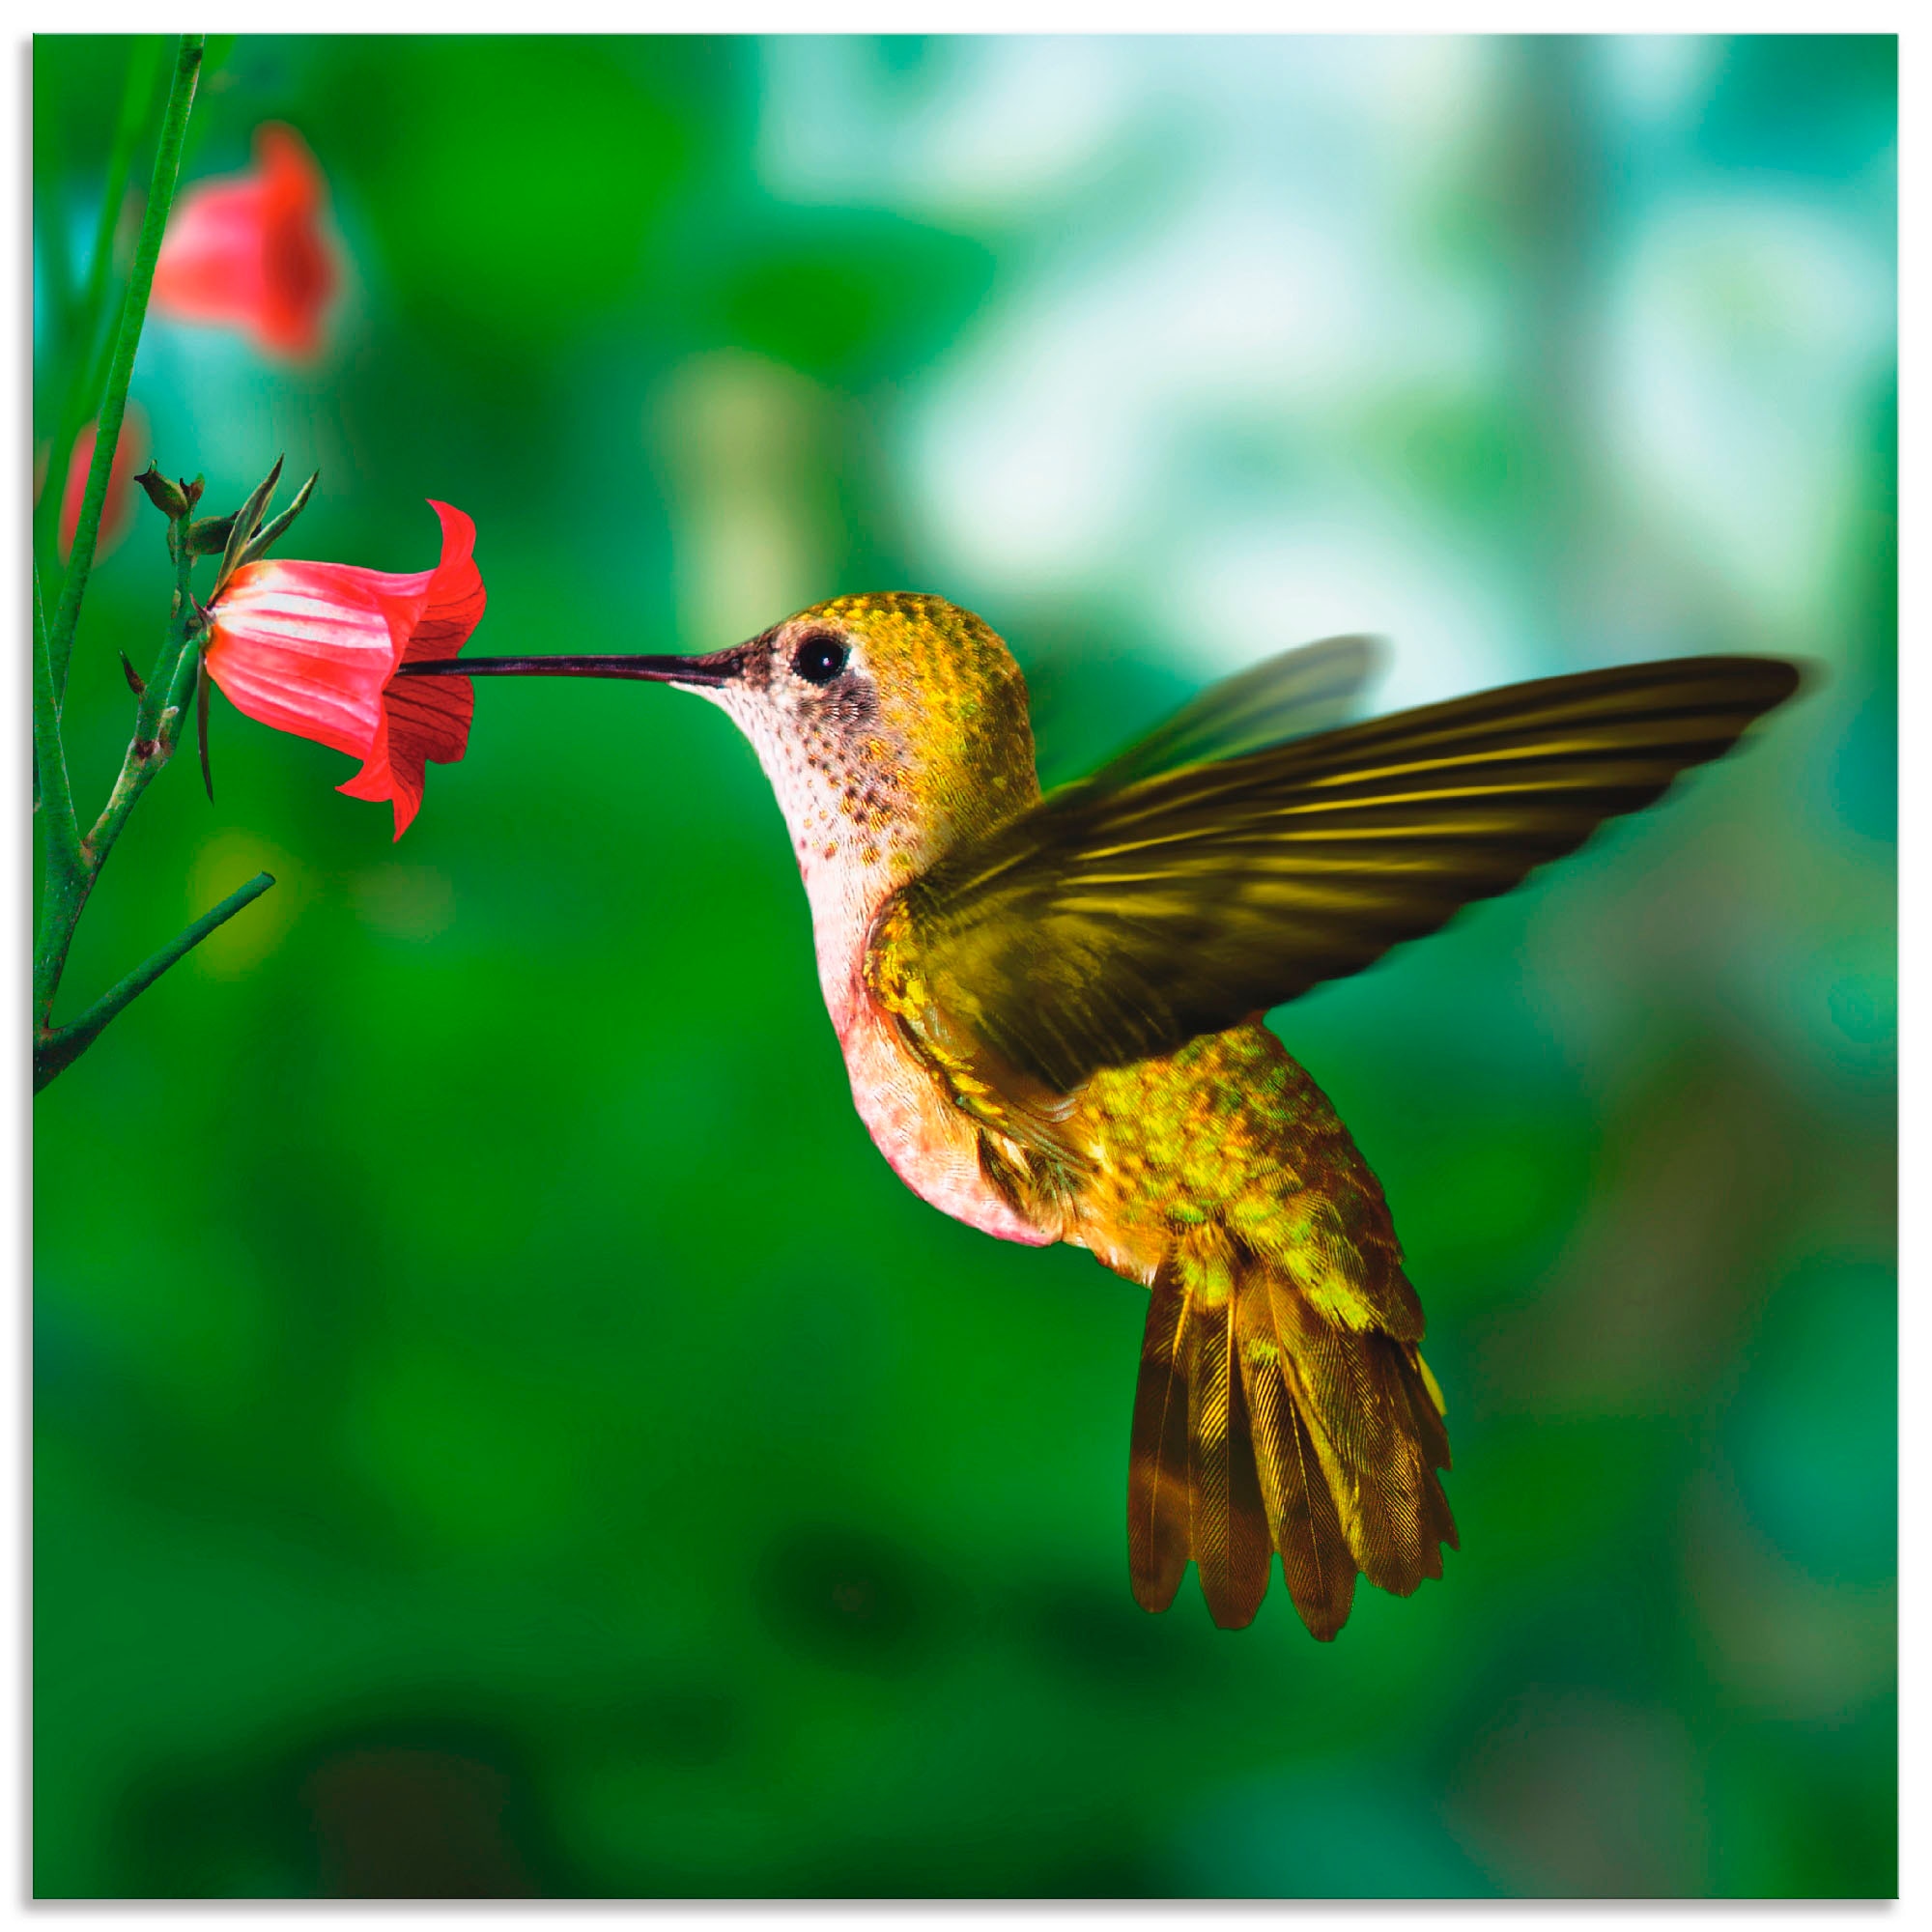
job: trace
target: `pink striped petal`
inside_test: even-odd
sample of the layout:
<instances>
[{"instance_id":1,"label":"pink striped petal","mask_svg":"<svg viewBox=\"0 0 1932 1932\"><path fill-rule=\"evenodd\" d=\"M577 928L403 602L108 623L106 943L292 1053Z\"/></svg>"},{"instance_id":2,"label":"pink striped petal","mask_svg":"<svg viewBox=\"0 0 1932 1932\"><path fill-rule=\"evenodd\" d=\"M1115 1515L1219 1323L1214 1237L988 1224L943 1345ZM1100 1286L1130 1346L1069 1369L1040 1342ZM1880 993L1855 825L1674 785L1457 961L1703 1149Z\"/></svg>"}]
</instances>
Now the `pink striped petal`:
<instances>
[{"instance_id":1,"label":"pink striped petal","mask_svg":"<svg viewBox=\"0 0 1932 1932\"><path fill-rule=\"evenodd\" d=\"M474 692L468 678L395 680L392 673L404 660L457 655L483 613L487 597L472 556L475 526L462 511L432 501L442 526L442 552L435 570L388 574L355 566L299 561L264 561L236 571L215 605L207 660L210 674L240 710L260 722L363 758L363 768L337 789L361 800L392 800L398 839L421 806L426 762L458 762L466 752Z\"/></svg>"},{"instance_id":2,"label":"pink striped petal","mask_svg":"<svg viewBox=\"0 0 1932 1932\"><path fill-rule=\"evenodd\" d=\"M354 754L366 755L382 725L381 693L399 658L416 601L383 595L345 567L298 561L265 561L237 570L216 605L207 658L209 673L239 709L259 722Z\"/></svg>"},{"instance_id":3,"label":"pink striped petal","mask_svg":"<svg viewBox=\"0 0 1932 1932\"><path fill-rule=\"evenodd\" d=\"M473 713L473 686L468 678L393 679L383 695L384 723L359 773L337 789L363 800L393 800L396 838L400 838L421 806L426 762L454 763L463 758ZM402 662L458 655L482 615L487 602L483 582L471 556L475 528L469 517L448 505L431 501L442 524L444 549L437 570L430 574L423 605L405 644Z\"/></svg>"}]
</instances>

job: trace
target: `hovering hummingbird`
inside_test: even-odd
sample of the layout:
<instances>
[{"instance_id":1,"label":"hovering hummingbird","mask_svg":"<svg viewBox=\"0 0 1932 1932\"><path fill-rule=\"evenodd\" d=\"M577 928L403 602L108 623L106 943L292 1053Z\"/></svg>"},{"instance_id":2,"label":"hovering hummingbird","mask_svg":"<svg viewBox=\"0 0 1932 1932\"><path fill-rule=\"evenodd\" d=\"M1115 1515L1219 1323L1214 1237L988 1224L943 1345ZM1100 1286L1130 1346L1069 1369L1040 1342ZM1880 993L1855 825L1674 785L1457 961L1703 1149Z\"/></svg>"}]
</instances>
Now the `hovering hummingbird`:
<instances>
[{"instance_id":1,"label":"hovering hummingbird","mask_svg":"<svg viewBox=\"0 0 1932 1932\"><path fill-rule=\"evenodd\" d=\"M1246 1626L1266 1594L1273 1551L1310 1634L1332 1640L1350 1612L1357 1575L1399 1596L1436 1577L1458 1532L1437 1473L1450 1467L1443 1394L1419 1351L1425 1326L1380 1185L1324 1094L1261 1020L1267 1009L1372 961L1580 844L1603 820L1653 803L1683 770L1719 755L1800 682L1786 662L1700 656L1536 680L1365 723L1339 724L1376 663L1372 639L1338 638L1287 653L1215 687L1090 777L1041 797L1023 676L1004 642L980 618L935 596L895 593L839 598L808 609L737 647L698 656L570 656L418 662L409 675L593 675L665 682L718 702L751 739L785 817L810 904L820 982L861 1116L887 1161L918 1195L968 1225L1019 1244L1074 1243L1151 1291L1131 1425L1127 1543L1132 1592L1149 1611L1168 1607L1191 1558L1215 1624Z\"/></svg>"}]
</instances>

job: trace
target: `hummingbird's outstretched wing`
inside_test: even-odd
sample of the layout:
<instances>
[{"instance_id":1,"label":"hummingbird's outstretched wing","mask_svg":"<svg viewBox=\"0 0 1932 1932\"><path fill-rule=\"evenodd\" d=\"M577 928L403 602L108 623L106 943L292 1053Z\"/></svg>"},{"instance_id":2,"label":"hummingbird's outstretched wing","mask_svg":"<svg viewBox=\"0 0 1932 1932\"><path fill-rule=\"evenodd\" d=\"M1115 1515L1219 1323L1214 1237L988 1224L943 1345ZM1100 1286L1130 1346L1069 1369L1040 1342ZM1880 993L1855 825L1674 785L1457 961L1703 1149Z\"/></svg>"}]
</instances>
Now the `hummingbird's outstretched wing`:
<instances>
[{"instance_id":1,"label":"hummingbird's outstretched wing","mask_svg":"<svg viewBox=\"0 0 1932 1932\"><path fill-rule=\"evenodd\" d=\"M1603 820L1654 802L1681 771L1727 752L1750 723L1798 689L1799 671L1781 660L1702 656L1520 683L1223 760L1127 781L1090 780L1065 788L985 838L947 854L890 908L899 945L909 941L930 1001L1015 1067L1064 1093L1100 1067L1160 1055L1370 964L1394 944L1438 929L1462 905L1510 890L1536 865L1576 849ZM1143 768L1133 753L1114 772Z\"/></svg>"},{"instance_id":2,"label":"hummingbird's outstretched wing","mask_svg":"<svg viewBox=\"0 0 1932 1932\"><path fill-rule=\"evenodd\" d=\"M1350 723L1363 690L1385 667L1387 651L1383 641L1372 636L1354 635L1326 639L1279 653L1243 671L1213 684L1151 733L1128 746L1084 781L1102 789L1119 789L1164 773L1214 760L1239 756Z\"/></svg>"}]
</instances>

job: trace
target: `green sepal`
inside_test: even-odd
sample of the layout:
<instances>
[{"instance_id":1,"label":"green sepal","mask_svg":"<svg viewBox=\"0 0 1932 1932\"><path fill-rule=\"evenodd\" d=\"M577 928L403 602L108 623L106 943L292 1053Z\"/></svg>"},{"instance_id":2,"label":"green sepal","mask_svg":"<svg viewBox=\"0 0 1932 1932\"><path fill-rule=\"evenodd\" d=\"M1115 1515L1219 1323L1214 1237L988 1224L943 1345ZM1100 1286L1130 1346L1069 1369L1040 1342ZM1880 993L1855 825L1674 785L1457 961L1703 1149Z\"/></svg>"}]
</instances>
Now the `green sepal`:
<instances>
[{"instance_id":1,"label":"green sepal","mask_svg":"<svg viewBox=\"0 0 1932 1932\"><path fill-rule=\"evenodd\" d=\"M290 504L248 541L242 554L242 563L248 564L260 560L271 546L284 534L306 506L319 476L318 470L304 482Z\"/></svg>"},{"instance_id":2,"label":"green sepal","mask_svg":"<svg viewBox=\"0 0 1932 1932\"><path fill-rule=\"evenodd\" d=\"M214 799L209 743L210 689L212 681L208 673L204 653L197 656L196 670L197 685L196 701L197 736L201 769L209 801L212 805Z\"/></svg>"},{"instance_id":3,"label":"green sepal","mask_svg":"<svg viewBox=\"0 0 1932 1932\"><path fill-rule=\"evenodd\" d=\"M283 459L278 456L274 466L235 515L210 601L220 592L228 578L241 563L242 553L260 526L263 514L281 473Z\"/></svg>"}]
</instances>

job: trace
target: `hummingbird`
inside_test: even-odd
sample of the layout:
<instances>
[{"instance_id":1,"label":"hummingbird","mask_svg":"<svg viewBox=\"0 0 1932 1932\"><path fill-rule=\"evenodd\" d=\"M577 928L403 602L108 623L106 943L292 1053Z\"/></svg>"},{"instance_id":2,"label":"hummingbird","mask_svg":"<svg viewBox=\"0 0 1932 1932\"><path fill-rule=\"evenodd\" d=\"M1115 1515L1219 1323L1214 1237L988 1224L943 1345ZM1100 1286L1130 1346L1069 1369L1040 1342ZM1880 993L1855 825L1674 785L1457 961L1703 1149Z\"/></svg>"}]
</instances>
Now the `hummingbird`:
<instances>
[{"instance_id":1,"label":"hummingbird","mask_svg":"<svg viewBox=\"0 0 1932 1932\"><path fill-rule=\"evenodd\" d=\"M1357 1577L1402 1597L1442 1575L1442 1548L1460 1545L1440 1475L1451 1467L1444 1394L1420 1352L1425 1324L1381 1186L1330 1102L1263 1018L1316 984L1354 973L1583 842L1603 821L1655 802L1684 770L1719 756L1800 685L1797 668L1773 658L1703 655L1544 678L1364 722L1346 722L1378 661L1375 639L1335 638L1278 655L1214 687L1087 778L1041 795L1023 673L984 620L934 594L880 593L819 602L734 647L696 656L558 656L417 662L405 675L584 675L664 683L718 703L749 737L783 812L810 904L819 982L862 1121L900 1179L940 1211L1009 1243L1073 1243L1150 1292L1128 1442L1127 1549L1133 1597L1150 1612L1169 1606L1191 1560L1213 1623L1238 1629L1258 1614L1276 1558L1296 1612L1315 1639L1333 1640L1350 1614Z\"/></svg>"}]
</instances>

